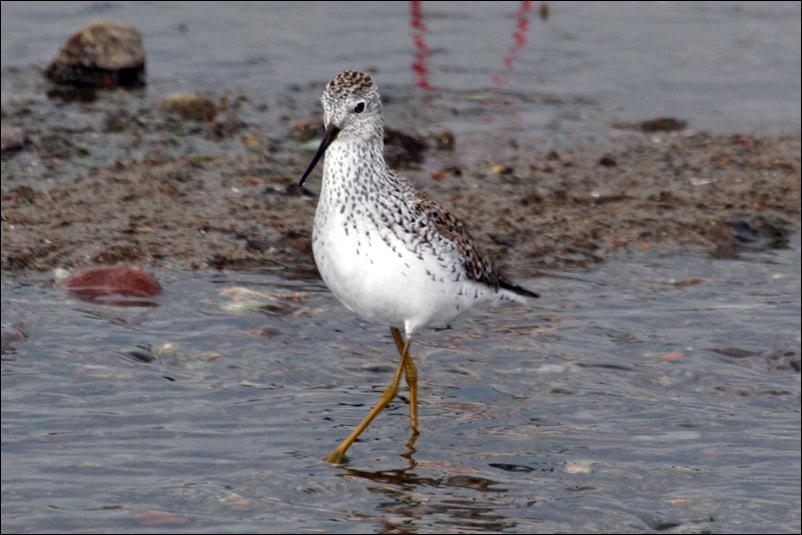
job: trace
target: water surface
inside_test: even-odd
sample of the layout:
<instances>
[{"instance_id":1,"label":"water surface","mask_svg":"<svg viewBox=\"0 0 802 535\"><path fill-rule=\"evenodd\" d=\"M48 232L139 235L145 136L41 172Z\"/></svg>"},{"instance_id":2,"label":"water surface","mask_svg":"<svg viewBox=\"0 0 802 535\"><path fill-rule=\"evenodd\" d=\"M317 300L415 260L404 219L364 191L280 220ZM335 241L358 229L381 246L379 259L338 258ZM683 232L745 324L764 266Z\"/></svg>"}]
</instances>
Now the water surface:
<instances>
[{"instance_id":1,"label":"water surface","mask_svg":"<svg viewBox=\"0 0 802 535\"><path fill-rule=\"evenodd\" d=\"M793 532L800 528L800 245L797 237L790 250L750 254L741 260L713 260L696 256L622 258L590 271L556 273L526 282L544 296L530 309L514 306L472 312L448 330L422 333L412 346L421 376L421 434L414 451L407 450L408 416L405 391L350 450L348 464L334 468L321 460L365 414L389 381L396 358L388 330L356 321L317 281L286 281L273 275L229 272L160 273L166 291L152 307L124 307L82 302L37 279L3 279L2 321L23 331L26 338L5 345L2 367L2 519L4 531L37 532L181 531L192 532L467 532L640 531ZM149 526L155 510L171 513L166 525Z\"/></svg>"},{"instance_id":2,"label":"water surface","mask_svg":"<svg viewBox=\"0 0 802 535\"><path fill-rule=\"evenodd\" d=\"M351 431L388 384L396 359L388 329L359 323L315 280L288 281L281 272L159 272L165 293L149 307L80 302L53 285L46 274L2 277L2 524L4 532L555 532L800 532L800 247L798 235L787 250L754 252L730 261L690 255L623 257L588 271L557 272L526 282L544 296L532 308L508 307L472 312L448 330L422 333L411 349L421 375L421 437L409 452L406 393L373 423L341 468L321 460ZM414 9L407 3L276 3L4 2L2 6L2 97L4 109L26 99L46 99L23 73L49 61L68 36L94 18L125 19L143 31L150 81L141 98L156 101L169 91L190 89L217 95L241 91L257 104L294 86L305 101L270 106L269 114L303 118L316 110L322 83L344 67L374 68L386 97L408 99L412 116L440 98L455 112L437 119L436 127L454 129L461 144L471 129L513 130L550 140L609 135L612 121L669 115L688 120L692 128L791 131L800 129L800 4L763 2L551 3L548 21L537 16L540 3L480 3L426 2ZM81 106L65 108L80 118Z\"/></svg>"},{"instance_id":3,"label":"water surface","mask_svg":"<svg viewBox=\"0 0 802 535\"><path fill-rule=\"evenodd\" d=\"M242 91L256 98L290 86L314 88L309 101L312 107L323 83L344 68L373 69L385 96L415 91L421 107L438 98L472 107L485 103L479 123L572 138L590 133L605 134L611 122L667 115L687 120L692 128L704 129L797 131L800 127L802 92L800 57L801 8L799 2L550 2L548 19L540 17L541 2L347 2L194 3L178 2L2 2L2 69L47 64L69 36L94 19L126 20L142 32L147 55L149 84L147 91L156 98L174 90ZM443 120L443 126L455 129L476 128L478 118L469 113L466 121L458 116ZM3 101L27 95L3 74ZM509 124L508 112L511 107L517 111L514 124Z\"/></svg>"}]
</instances>

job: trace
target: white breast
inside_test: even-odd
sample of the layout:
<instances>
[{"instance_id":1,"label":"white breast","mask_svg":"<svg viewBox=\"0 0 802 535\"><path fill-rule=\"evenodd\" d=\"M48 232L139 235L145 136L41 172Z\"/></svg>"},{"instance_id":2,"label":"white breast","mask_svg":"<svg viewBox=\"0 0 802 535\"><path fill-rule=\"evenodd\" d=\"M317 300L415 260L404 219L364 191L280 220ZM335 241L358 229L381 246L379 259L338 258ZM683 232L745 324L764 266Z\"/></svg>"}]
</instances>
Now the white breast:
<instances>
[{"instance_id":1,"label":"white breast","mask_svg":"<svg viewBox=\"0 0 802 535\"><path fill-rule=\"evenodd\" d=\"M324 165L324 181L316 212L313 239L314 258L322 278L333 294L348 308L365 321L404 328L408 334L423 326L443 326L473 304L498 297L494 289L467 279L455 248L439 242L436 254L426 240L426 235L418 237L408 234L416 231L414 225L407 229L393 223L395 210L409 209L403 202L393 205L377 201L392 199L391 183L382 159L379 170L365 164L377 157L369 151L382 149L347 144L339 139L328 148Z\"/></svg>"},{"instance_id":2,"label":"white breast","mask_svg":"<svg viewBox=\"0 0 802 535\"><path fill-rule=\"evenodd\" d=\"M323 226L316 226L313 238L313 251L316 264L324 281L336 298L363 320L393 326L404 327L409 334L421 326L443 326L473 304L492 298L493 290L471 281L455 281L453 273L444 271L433 258L426 255L421 259L387 228L380 229L370 224L370 219L357 219L347 226L343 215L333 211L328 213Z\"/></svg>"}]
</instances>

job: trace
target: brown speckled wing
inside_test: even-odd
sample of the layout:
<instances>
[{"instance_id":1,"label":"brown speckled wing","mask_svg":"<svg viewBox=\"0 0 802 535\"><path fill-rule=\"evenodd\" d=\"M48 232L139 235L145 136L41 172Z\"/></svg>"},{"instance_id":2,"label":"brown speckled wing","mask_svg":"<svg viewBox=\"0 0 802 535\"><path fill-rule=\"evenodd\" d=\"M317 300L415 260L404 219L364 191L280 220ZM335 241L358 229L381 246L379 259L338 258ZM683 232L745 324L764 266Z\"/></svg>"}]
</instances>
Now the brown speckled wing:
<instances>
[{"instance_id":1,"label":"brown speckled wing","mask_svg":"<svg viewBox=\"0 0 802 535\"><path fill-rule=\"evenodd\" d=\"M433 200L418 195L416 211L420 215L425 214L442 236L453 243L462 259L465 272L468 279L485 284L497 289L501 283L497 270L489 257L481 251L472 239L462 221L454 216Z\"/></svg>"}]
</instances>

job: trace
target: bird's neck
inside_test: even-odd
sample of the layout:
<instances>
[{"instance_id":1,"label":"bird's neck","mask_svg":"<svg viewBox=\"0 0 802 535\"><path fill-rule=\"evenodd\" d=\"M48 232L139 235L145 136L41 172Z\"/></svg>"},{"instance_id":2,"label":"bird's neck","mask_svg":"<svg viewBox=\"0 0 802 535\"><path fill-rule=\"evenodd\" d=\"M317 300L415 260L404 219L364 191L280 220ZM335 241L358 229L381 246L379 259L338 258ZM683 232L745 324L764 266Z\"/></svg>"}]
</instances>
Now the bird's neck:
<instances>
[{"instance_id":1,"label":"bird's neck","mask_svg":"<svg viewBox=\"0 0 802 535\"><path fill-rule=\"evenodd\" d=\"M384 146L383 136L358 137L354 136L342 136L332 143L326 151L324 163L323 184L323 190L342 187L349 190L367 182L372 182L385 175L387 168L383 154Z\"/></svg>"}]
</instances>

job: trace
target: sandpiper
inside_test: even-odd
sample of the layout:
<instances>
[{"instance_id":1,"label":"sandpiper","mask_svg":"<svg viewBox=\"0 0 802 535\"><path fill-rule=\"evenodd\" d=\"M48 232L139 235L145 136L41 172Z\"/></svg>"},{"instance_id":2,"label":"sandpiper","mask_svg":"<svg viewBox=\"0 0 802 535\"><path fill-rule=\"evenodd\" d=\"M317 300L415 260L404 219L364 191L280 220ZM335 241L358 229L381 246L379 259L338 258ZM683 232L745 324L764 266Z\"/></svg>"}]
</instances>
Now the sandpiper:
<instances>
[{"instance_id":1,"label":"sandpiper","mask_svg":"<svg viewBox=\"0 0 802 535\"><path fill-rule=\"evenodd\" d=\"M418 434L417 395L417 371L409 352L412 336L419 328L444 326L467 309L479 303L506 299L518 301L538 297L536 293L504 280L490 259L473 241L463 223L438 204L422 195L405 179L388 168L384 159L382 102L378 89L370 75L346 69L327 83L322 99L325 133L317 151L300 180L301 186L325 152L322 186L315 217L313 235L313 255L322 279L337 299L362 320L388 325L400 355L400 361L391 382L378 402L351 434L325 460L340 464L347 450L376 416L397 394L402 372L409 389L412 436L408 444L411 448Z\"/></svg>"}]
</instances>

